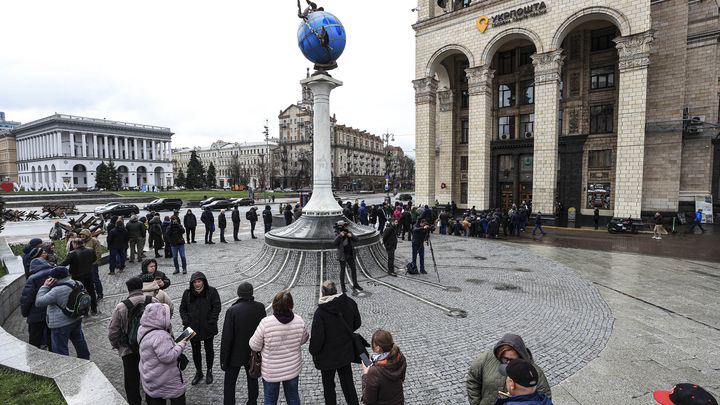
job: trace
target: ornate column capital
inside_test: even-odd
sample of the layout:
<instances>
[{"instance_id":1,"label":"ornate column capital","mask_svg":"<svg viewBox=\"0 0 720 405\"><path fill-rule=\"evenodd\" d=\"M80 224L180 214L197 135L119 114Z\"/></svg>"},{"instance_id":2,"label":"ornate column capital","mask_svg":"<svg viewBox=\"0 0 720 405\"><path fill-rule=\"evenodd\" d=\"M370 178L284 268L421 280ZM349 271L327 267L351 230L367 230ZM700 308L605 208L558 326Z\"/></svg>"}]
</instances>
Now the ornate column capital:
<instances>
[{"instance_id":1,"label":"ornate column capital","mask_svg":"<svg viewBox=\"0 0 720 405\"><path fill-rule=\"evenodd\" d=\"M425 77L417 80L413 80L413 84L415 91L416 95L415 99L416 105L425 104L435 104L438 85L438 80L432 77Z\"/></svg>"},{"instance_id":2,"label":"ornate column capital","mask_svg":"<svg viewBox=\"0 0 720 405\"><path fill-rule=\"evenodd\" d=\"M495 71L489 68L489 65L483 65L465 69L466 74L468 81L469 96L491 94L492 90L492 81L494 77Z\"/></svg>"},{"instance_id":3,"label":"ornate column capital","mask_svg":"<svg viewBox=\"0 0 720 405\"><path fill-rule=\"evenodd\" d=\"M562 55L563 49L558 49L553 51L542 53L536 53L530 56L533 61L535 76L535 84L550 82L559 82L562 67L565 59L565 55Z\"/></svg>"},{"instance_id":4,"label":"ornate column capital","mask_svg":"<svg viewBox=\"0 0 720 405\"><path fill-rule=\"evenodd\" d=\"M454 100L453 95L453 89L446 89L437 92L441 112L447 112L452 110Z\"/></svg>"},{"instance_id":5,"label":"ornate column capital","mask_svg":"<svg viewBox=\"0 0 720 405\"><path fill-rule=\"evenodd\" d=\"M649 55L650 57L651 44L654 39L654 31L650 30L645 32L628 36L615 38L614 41L618 50L619 60L619 69L621 72L631 70L647 68L650 62Z\"/></svg>"}]
</instances>

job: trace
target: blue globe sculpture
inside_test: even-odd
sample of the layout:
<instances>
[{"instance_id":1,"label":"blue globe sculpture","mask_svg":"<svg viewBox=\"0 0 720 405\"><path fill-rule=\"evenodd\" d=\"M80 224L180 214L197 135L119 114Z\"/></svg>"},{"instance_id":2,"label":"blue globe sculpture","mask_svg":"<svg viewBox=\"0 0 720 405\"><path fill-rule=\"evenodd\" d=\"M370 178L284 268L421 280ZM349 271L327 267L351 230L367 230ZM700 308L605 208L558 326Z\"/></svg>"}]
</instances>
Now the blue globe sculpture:
<instances>
[{"instance_id":1,"label":"blue globe sculpture","mask_svg":"<svg viewBox=\"0 0 720 405\"><path fill-rule=\"evenodd\" d=\"M306 19L300 25L298 29L298 44L304 56L309 60L315 64L315 68L319 70L329 70L337 67L336 61L341 55L344 49L346 42L346 32L341 22L333 14L323 11L316 11L309 14Z\"/></svg>"}]
</instances>

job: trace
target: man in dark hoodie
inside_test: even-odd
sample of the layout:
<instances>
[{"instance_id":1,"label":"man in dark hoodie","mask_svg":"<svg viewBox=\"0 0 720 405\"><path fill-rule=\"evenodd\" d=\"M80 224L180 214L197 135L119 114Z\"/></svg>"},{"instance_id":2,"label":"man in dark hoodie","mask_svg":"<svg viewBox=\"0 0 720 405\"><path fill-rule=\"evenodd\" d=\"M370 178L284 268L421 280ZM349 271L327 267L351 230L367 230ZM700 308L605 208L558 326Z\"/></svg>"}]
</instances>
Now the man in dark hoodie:
<instances>
[{"instance_id":1,"label":"man in dark hoodie","mask_svg":"<svg viewBox=\"0 0 720 405\"><path fill-rule=\"evenodd\" d=\"M494 405L553 405L551 400L541 392L537 392L537 387L539 376L537 369L528 361L521 359L516 359L511 361L506 365L502 365L499 371L506 379L505 383L509 396L500 395Z\"/></svg>"},{"instance_id":2,"label":"man in dark hoodie","mask_svg":"<svg viewBox=\"0 0 720 405\"><path fill-rule=\"evenodd\" d=\"M254 301L252 284L244 282L238 286L237 293L239 298L226 312L222 335L220 353L220 361L221 369L225 371L224 394L224 405L235 405L236 384L241 368L245 367L248 395L247 404L256 404L259 394L259 383L257 378L250 377L248 373L250 352L249 341L260 322L266 316L264 304Z\"/></svg>"},{"instance_id":3,"label":"man in dark hoodie","mask_svg":"<svg viewBox=\"0 0 720 405\"><path fill-rule=\"evenodd\" d=\"M386 227L383 232L382 235L383 244L386 250L387 255L388 259L388 274L392 276L396 276L394 264L395 250L396 250L398 241L396 228L398 223L398 219L393 219Z\"/></svg>"},{"instance_id":4,"label":"man in dark hoodie","mask_svg":"<svg viewBox=\"0 0 720 405\"><path fill-rule=\"evenodd\" d=\"M290 225L293 221L293 215L292 210L290 204L286 204L283 213L285 220L286 226Z\"/></svg>"},{"instance_id":5,"label":"man in dark hoodie","mask_svg":"<svg viewBox=\"0 0 720 405\"><path fill-rule=\"evenodd\" d=\"M144 224L138 220L137 215L132 215L131 218L126 227L128 235L130 250L129 262L133 263L136 259L139 263L142 259L145 241L146 230Z\"/></svg>"},{"instance_id":6,"label":"man in dark hoodie","mask_svg":"<svg viewBox=\"0 0 720 405\"><path fill-rule=\"evenodd\" d=\"M218 227L220 231L220 242L223 243L228 243L225 239L225 230L227 226L227 221L224 209L221 209L218 218Z\"/></svg>"},{"instance_id":7,"label":"man in dark hoodie","mask_svg":"<svg viewBox=\"0 0 720 405\"><path fill-rule=\"evenodd\" d=\"M350 405L359 405L358 397L353 380L351 364L355 357L353 332L361 327L361 319L357 304L351 298L344 294L338 293L334 282L328 280L322 283L322 296L313 317L309 348L316 368L321 371L325 403L326 405L337 404L335 385L335 374L337 373L346 402Z\"/></svg>"},{"instance_id":8,"label":"man in dark hoodie","mask_svg":"<svg viewBox=\"0 0 720 405\"><path fill-rule=\"evenodd\" d=\"M163 234L163 238L165 242L164 249L164 258L172 258L171 244L169 242L169 238L168 231L170 227L171 222L170 220L170 216L165 216L161 225L162 232Z\"/></svg>"},{"instance_id":9,"label":"man in dark hoodie","mask_svg":"<svg viewBox=\"0 0 720 405\"><path fill-rule=\"evenodd\" d=\"M23 254L22 259L26 278L30 277L29 276L31 259L28 256L31 250L38 247L43 243L41 238L32 238L29 242L23 249Z\"/></svg>"},{"instance_id":10,"label":"man in dark hoodie","mask_svg":"<svg viewBox=\"0 0 720 405\"><path fill-rule=\"evenodd\" d=\"M252 240L257 238L254 234L255 227L258 220L257 209L257 207L252 207L246 214L246 218L250 223L251 236Z\"/></svg>"},{"instance_id":11,"label":"man in dark hoodie","mask_svg":"<svg viewBox=\"0 0 720 405\"><path fill-rule=\"evenodd\" d=\"M22 316L27 318L29 341L30 344L38 348L45 346L50 347L50 331L47 326L46 317L47 307L40 308L35 305L35 300L37 293L49 276L51 271L54 267L49 264L46 260L47 253L40 251L40 256L31 260L30 265L30 276L27 280L21 294L20 302L21 312Z\"/></svg>"},{"instance_id":12,"label":"man in dark hoodie","mask_svg":"<svg viewBox=\"0 0 720 405\"><path fill-rule=\"evenodd\" d=\"M346 291L345 280L346 266L350 268L351 272L351 278L353 289L361 291L364 289L357 283L357 271L355 262L354 245L358 242L358 238L353 233L349 231L347 222L341 220L336 223L336 237L334 241L336 248L337 257L340 265L340 273L341 289L344 294Z\"/></svg>"},{"instance_id":13,"label":"man in dark hoodie","mask_svg":"<svg viewBox=\"0 0 720 405\"><path fill-rule=\"evenodd\" d=\"M547 380L542 370L534 361L531 353L520 336L512 334L506 334L496 344L492 352L484 352L471 363L466 383L467 392L470 405L494 405L498 395L498 387L503 387L503 391L507 392L506 377L500 374L499 366L519 358L530 362L538 372L537 391L544 393L547 397L551 397L551 391Z\"/></svg>"},{"instance_id":14,"label":"man in dark hoodie","mask_svg":"<svg viewBox=\"0 0 720 405\"><path fill-rule=\"evenodd\" d=\"M266 205L264 210L262 213L262 215L264 223L264 232L266 233L270 231L272 226L273 219L272 217L272 213L270 205Z\"/></svg>"},{"instance_id":15,"label":"man in dark hoodie","mask_svg":"<svg viewBox=\"0 0 720 405\"><path fill-rule=\"evenodd\" d=\"M201 220L205 226L205 244L215 244L212 241L212 236L215 229L215 221L214 216L210 208L206 208L201 215Z\"/></svg>"},{"instance_id":16,"label":"man in dark hoodie","mask_svg":"<svg viewBox=\"0 0 720 405\"><path fill-rule=\"evenodd\" d=\"M238 236L240 224L240 218L239 209L237 205L236 205L233 210L231 216L231 218L233 226L233 237L234 241L240 241L239 237Z\"/></svg>"},{"instance_id":17,"label":"man in dark hoodie","mask_svg":"<svg viewBox=\"0 0 720 405\"><path fill-rule=\"evenodd\" d=\"M180 223L178 216L173 215L171 218L171 223L166 233L167 235L167 243L170 245L175 269L174 274L178 274L180 271L180 266L178 262L178 255L181 260L183 274L187 274L187 264L185 252L185 241L183 237L185 230Z\"/></svg>"},{"instance_id":18,"label":"man in dark hoodie","mask_svg":"<svg viewBox=\"0 0 720 405\"><path fill-rule=\"evenodd\" d=\"M183 218L183 224L185 228L186 232L186 239L187 243L196 243L195 238L195 233L197 225L197 218L189 208Z\"/></svg>"},{"instance_id":19,"label":"man in dark hoodie","mask_svg":"<svg viewBox=\"0 0 720 405\"><path fill-rule=\"evenodd\" d=\"M183 294L180 309L183 327L191 327L197 334L191 341L193 360L197 373L190 384L197 385L203 378L201 345L205 345L205 350L207 366L206 384L211 384L213 380L212 370L214 355L213 339L218 333L218 321L221 308L221 302L217 290L209 285L205 276L202 272L196 272L191 276L189 288Z\"/></svg>"},{"instance_id":20,"label":"man in dark hoodie","mask_svg":"<svg viewBox=\"0 0 720 405\"><path fill-rule=\"evenodd\" d=\"M127 249L129 240L127 231L125 227L122 219L118 219L113 228L109 233L107 239L108 248L110 252L109 255L109 274L114 276L116 267L120 271L124 270L125 266L125 256Z\"/></svg>"}]
</instances>

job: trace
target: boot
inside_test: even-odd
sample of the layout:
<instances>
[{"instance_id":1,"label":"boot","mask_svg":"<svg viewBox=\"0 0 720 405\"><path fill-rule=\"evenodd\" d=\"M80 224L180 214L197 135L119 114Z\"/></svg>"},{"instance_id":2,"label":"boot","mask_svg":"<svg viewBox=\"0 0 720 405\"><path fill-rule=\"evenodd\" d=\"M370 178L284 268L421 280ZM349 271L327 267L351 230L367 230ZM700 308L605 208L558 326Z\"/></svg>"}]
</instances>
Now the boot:
<instances>
[{"instance_id":1,"label":"boot","mask_svg":"<svg viewBox=\"0 0 720 405\"><path fill-rule=\"evenodd\" d=\"M212 384L214 380L213 378L212 369L208 369L207 371L206 378L206 384Z\"/></svg>"},{"instance_id":2,"label":"boot","mask_svg":"<svg viewBox=\"0 0 720 405\"><path fill-rule=\"evenodd\" d=\"M199 370L197 370L195 376L192 381L191 384L193 385L197 385L204 377L203 373Z\"/></svg>"}]
</instances>

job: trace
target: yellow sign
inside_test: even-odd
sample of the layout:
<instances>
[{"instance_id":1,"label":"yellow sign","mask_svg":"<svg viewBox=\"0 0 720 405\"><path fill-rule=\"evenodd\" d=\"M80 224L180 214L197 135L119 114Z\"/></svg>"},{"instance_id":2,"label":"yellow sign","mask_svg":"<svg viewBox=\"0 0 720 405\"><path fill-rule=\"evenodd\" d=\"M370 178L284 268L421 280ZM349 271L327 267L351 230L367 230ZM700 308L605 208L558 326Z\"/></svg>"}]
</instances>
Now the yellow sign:
<instances>
[{"instance_id":1,"label":"yellow sign","mask_svg":"<svg viewBox=\"0 0 720 405\"><path fill-rule=\"evenodd\" d=\"M481 33L484 33L487 29L489 25L489 17L487 16L480 16L476 21L476 25L478 29Z\"/></svg>"}]
</instances>

